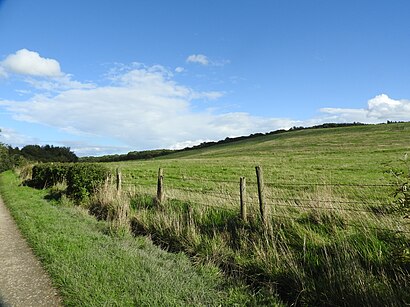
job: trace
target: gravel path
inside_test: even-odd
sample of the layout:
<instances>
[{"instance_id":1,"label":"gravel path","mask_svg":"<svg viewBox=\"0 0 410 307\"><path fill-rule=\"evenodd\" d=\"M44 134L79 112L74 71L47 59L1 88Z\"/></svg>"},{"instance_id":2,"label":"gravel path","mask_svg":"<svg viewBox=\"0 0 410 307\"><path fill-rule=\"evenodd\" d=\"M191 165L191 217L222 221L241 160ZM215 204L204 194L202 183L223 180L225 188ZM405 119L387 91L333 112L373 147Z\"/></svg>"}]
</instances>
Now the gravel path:
<instances>
[{"instance_id":1,"label":"gravel path","mask_svg":"<svg viewBox=\"0 0 410 307\"><path fill-rule=\"evenodd\" d=\"M8 210L0 198L0 307L9 306L60 306L61 302L56 291L51 285L50 279L29 247L27 243L21 235L17 227Z\"/></svg>"}]
</instances>

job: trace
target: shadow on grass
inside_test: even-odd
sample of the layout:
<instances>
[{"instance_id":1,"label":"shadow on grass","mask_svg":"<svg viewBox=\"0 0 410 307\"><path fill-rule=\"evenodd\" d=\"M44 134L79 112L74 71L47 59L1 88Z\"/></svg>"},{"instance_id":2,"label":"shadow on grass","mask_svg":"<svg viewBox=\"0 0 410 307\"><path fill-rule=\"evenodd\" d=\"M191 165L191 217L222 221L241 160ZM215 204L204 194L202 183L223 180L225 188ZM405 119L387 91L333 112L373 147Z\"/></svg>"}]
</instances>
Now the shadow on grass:
<instances>
[{"instance_id":1,"label":"shadow on grass","mask_svg":"<svg viewBox=\"0 0 410 307\"><path fill-rule=\"evenodd\" d=\"M52 201L59 201L62 197L64 194L64 192L60 190L55 190L51 189L48 194L44 197L45 200Z\"/></svg>"}]
</instances>

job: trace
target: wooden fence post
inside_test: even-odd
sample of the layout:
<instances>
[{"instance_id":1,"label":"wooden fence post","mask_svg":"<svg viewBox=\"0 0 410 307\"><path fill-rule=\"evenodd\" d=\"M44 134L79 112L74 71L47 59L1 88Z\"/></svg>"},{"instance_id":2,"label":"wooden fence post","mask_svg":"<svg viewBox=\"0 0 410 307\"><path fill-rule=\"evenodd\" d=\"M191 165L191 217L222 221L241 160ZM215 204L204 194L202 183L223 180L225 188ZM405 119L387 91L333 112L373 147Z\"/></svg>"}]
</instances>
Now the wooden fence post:
<instances>
[{"instance_id":1,"label":"wooden fence post","mask_svg":"<svg viewBox=\"0 0 410 307\"><path fill-rule=\"evenodd\" d=\"M119 170L119 168L117 168L116 171L116 187L117 193L119 193L121 189L122 182L121 173Z\"/></svg>"},{"instance_id":2,"label":"wooden fence post","mask_svg":"<svg viewBox=\"0 0 410 307\"><path fill-rule=\"evenodd\" d=\"M193 213L193 209L191 205L189 205L188 208L188 219L187 223L190 227L188 228L191 229L191 226L194 225Z\"/></svg>"},{"instance_id":3,"label":"wooden fence post","mask_svg":"<svg viewBox=\"0 0 410 307\"><path fill-rule=\"evenodd\" d=\"M261 218L264 225L266 225L266 205L264 197L264 189L263 174L262 169L259 165L255 167L256 171L257 180L258 190L259 206Z\"/></svg>"},{"instance_id":4,"label":"wooden fence post","mask_svg":"<svg viewBox=\"0 0 410 307\"><path fill-rule=\"evenodd\" d=\"M162 203L164 199L163 180L164 176L163 175L163 169L161 168L160 167L158 173L157 190L157 200L160 205Z\"/></svg>"},{"instance_id":5,"label":"wooden fence post","mask_svg":"<svg viewBox=\"0 0 410 307\"><path fill-rule=\"evenodd\" d=\"M244 177L240 177L240 208L241 218L246 224L247 220L246 201L245 202L246 196L246 178Z\"/></svg>"}]
</instances>

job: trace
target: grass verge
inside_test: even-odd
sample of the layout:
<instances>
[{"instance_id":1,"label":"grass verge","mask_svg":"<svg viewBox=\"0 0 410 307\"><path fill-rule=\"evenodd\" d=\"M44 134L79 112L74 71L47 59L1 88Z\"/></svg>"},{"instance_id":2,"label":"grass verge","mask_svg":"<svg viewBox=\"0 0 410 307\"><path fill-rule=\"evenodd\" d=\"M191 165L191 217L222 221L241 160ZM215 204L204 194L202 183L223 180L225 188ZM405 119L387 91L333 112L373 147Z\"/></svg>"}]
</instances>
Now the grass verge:
<instances>
[{"instance_id":1,"label":"grass verge","mask_svg":"<svg viewBox=\"0 0 410 307\"><path fill-rule=\"evenodd\" d=\"M98 221L79 208L61 205L45 200L48 192L44 190L36 190L23 186L19 186L20 182L11 171L0 174L0 193L22 232L50 275L54 284L59 289L65 306L188 306L251 305L256 304L255 299L247 293L243 287L234 285L223 278L218 269L210 265L193 265L183 253L174 254L168 253L154 246L147 238L124 235L119 236L111 232L107 222Z\"/></svg>"},{"instance_id":2,"label":"grass verge","mask_svg":"<svg viewBox=\"0 0 410 307\"><path fill-rule=\"evenodd\" d=\"M153 241L174 251L183 251L202 262L216 264L229 274L244 281L256 291L267 296L278 297L289 305L316 306L404 306L410 302L410 295L408 291L410 284L410 241L408 228L400 232L396 230L399 217L362 212L338 210L328 210L317 208L324 203L314 203L311 208L279 207L269 220L265 229L255 211L249 217L249 222L245 223L238 218L238 213L224 208L205 207L198 204L171 199L161 206L157 206L150 198L137 195L131 200L132 214L131 224L134 232L138 234L148 234L152 236Z\"/></svg>"}]
</instances>

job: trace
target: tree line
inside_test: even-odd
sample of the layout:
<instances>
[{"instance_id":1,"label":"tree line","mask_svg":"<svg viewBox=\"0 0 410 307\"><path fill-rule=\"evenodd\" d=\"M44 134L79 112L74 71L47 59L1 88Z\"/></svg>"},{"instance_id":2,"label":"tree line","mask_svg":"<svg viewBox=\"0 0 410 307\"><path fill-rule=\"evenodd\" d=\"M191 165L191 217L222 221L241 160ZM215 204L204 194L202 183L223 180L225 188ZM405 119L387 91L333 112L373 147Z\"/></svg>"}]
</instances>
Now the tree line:
<instances>
[{"instance_id":1,"label":"tree line","mask_svg":"<svg viewBox=\"0 0 410 307\"><path fill-rule=\"evenodd\" d=\"M18 147L14 148L0 143L0 172L13 167L13 165L18 165L25 161L52 162L111 162L150 159L175 153L210 147L221 144L226 144L262 136L279 134L293 131L310 129L331 128L367 125L359 122L351 123L326 123L309 127L295 126L288 129L281 129L265 133L257 133L246 136L234 137L228 137L222 140L216 141L204 142L198 145L177 150L163 149L139 151L132 151L125 154L106 155L97 157L91 156L78 158L68 147L63 147L48 145L43 146L35 145L27 145L20 149ZM396 123L392 121L387 121L387 124Z\"/></svg>"},{"instance_id":2,"label":"tree line","mask_svg":"<svg viewBox=\"0 0 410 307\"><path fill-rule=\"evenodd\" d=\"M30 162L77 162L78 158L75 153L71 151L69 147L63 147L48 145L43 146L37 145L28 145L21 148L16 147L12 147L2 143L0 143L0 172L16 167L21 166Z\"/></svg>"},{"instance_id":3,"label":"tree line","mask_svg":"<svg viewBox=\"0 0 410 307\"><path fill-rule=\"evenodd\" d=\"M221 144L226 144L239 141L267 135L272 135L279 134L291 131L311 129L330 128L356 126L367 125L359 122L354 122L352 123L326 123L309 127L297 126L292 127L289 129L281 129L265 133L259 133L251 134L247 136L233 137L228 137L222 140L216 141L204 142L197 145L191 147L187 147L183 149L175 150L164 149L140 151L133 151L126 154L104 155L105 156L93 157L94 156L84 157L80 158L80 161L87 162L115 162L133 160L147 159L151 159L157 157L168 155L174 153L188 151L203 148L205 148Z\"/></svg>"}]
</instances>

